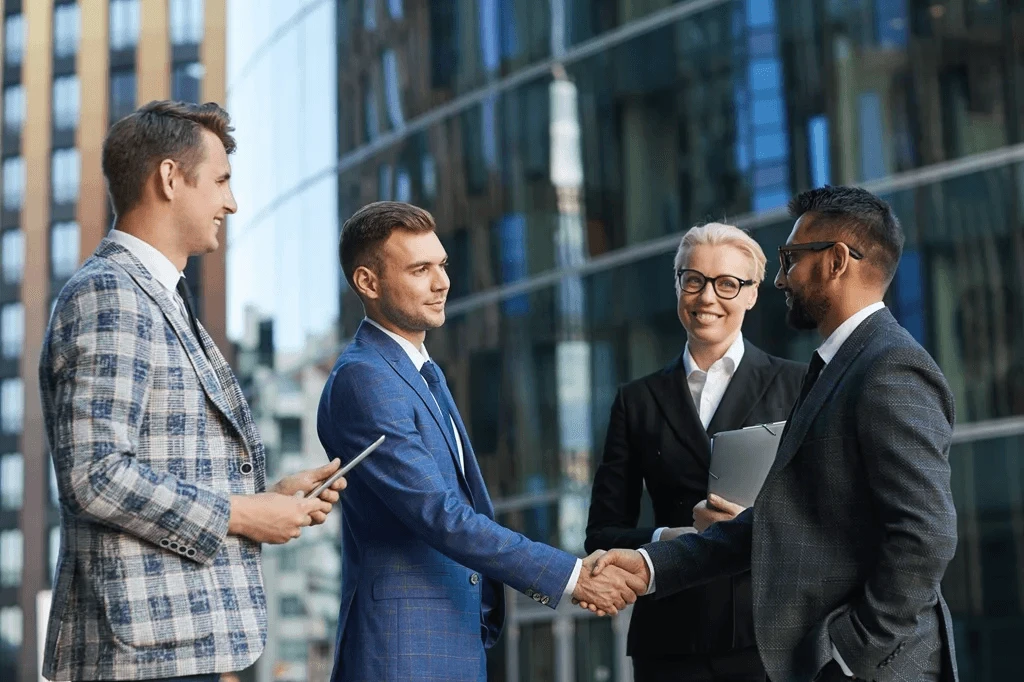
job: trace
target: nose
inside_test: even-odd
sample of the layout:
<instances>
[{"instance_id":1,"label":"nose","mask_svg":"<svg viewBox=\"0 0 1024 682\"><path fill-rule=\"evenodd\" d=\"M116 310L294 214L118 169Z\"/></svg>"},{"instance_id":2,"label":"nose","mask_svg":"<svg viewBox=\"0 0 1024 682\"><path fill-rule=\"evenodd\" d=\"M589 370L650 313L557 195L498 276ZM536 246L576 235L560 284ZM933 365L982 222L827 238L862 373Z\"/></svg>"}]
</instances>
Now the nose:
<instances>
[{"instance_id":1,"label":"nose","mask_svg":"<svg viewBox=\"0 0 1024 682\"><path fill-rule=\"evenodd\" d=\"M787 280L784 271L780 264L779 270L775 279L774 284L777 289L785 289L787 285Z\"/></svg>"},{"instance_id":2,"label":"nose","mask_svg":"<svg viewBox=\"0 0 1024 682\"><path fill-rule=\"evenodd\" d=\"M236 213L237 209L237 204L230 188L226 189L226 196L224 205L224 209L227 213L232 214Z\"/></svg>"},{"instance_id":3,"label":"nose","mask_svg":"<svg viewBox=\"0 0 1024 682\"><path fill-rule=\"evenodd\" d=\"M697 299L703 303L714 303L717 298L717 294L715 293L713 284L711 281L707 281L704 287Z\"/></svg>"},{"instance_id":4,"label":"nose","mask_svg":"<svg viewBox=\"0 0 1024 682\"><path fill-rule=\"evenodd\" d=\"M434 291L447 291L450 287L450 279L445 268L441 267L438 270L439 276L435 278L435 284Z\"/></svg>"}]
</instances>

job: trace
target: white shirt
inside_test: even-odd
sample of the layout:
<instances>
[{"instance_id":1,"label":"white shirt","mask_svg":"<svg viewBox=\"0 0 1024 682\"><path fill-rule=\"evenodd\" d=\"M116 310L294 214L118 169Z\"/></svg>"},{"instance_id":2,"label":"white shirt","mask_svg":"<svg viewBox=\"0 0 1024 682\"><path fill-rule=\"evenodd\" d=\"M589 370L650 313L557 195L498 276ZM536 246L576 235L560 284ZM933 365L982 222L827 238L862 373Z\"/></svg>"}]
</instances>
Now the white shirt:
<instances>
[{"instance_id":1,"label":"white shirt","mask_svg":"<svg viewBox=\"0 0 1024 682\"><path fill-rule=\"evenodd\" d=\"M370 318L364 317L365 321L379 329L399 344L419 372L425 362L430 360L424 344L418 349L406 339L386 329ZM577 584L582 567L582 561L577 559L575 567L568 581L558 608L576 608L571 606L571 598ZM464 471L464 458L462 441L452 418L452 428L454 432L458 451L460 468Z\"/></svg>"},{"instance_id":2,"label":"white shirt","mask_svg":"<svg viewBox=\"0 0 1024 682\"><path fill-rule=\"evenodd\" d=\"M155 280L165 288L177 306L184 320L188 323L188 315L184 304L177 292L177 285L180 278L184 276L166 256L152 245L137 237L117 229L111 229L107 238L123 247L138 259Z\"/></svg>"},{"instance_id":3,"label":"white shirt","mask_svg":"<svg viewBox=\"0 0 1024 682\"><path fill-rule=\"evenodd\" d=\"M877 302L863 308L843 322L818 348L817 352L826 365L833 359L843 345L853 333L869 316L885 307L883 302ZM644 549L638 550L646 562L650 575L649 588L647 594L653 593L656 587L655 582L654 567L649 555ZM832 655L846 676L853 677L853 673L842 658L834 643L832 643ZM658 541L661 528L655 534L653 541Z\"/></svg>"},{"instance_id":4,"label":"white shirt","mask_svg":"<svg viewBox=\"0 0 1024 682\"><path fill-rule=\"evenodd\" d=\"M739 334L723 356L711 365L705 373L692 358L689 341L686 345L683 356L684 369L693 402L698 411L702 425L707 429L745 352L745 346L742 334Z\"/></svg>"},{"instance_id":5,"label":"white shirt","mask_svg":"<svg viewBox=\"0 0 1024 682\"><path fill-rule=\"evenodd\" d=\"M744 355L745 347L743 335L739 333L724 355L712 364L705 373L692 358L689 341L684 348L683 364L693 403L697 409L702 425L707 429L722 400L727 389ZM662 532L668 527L662 527L655 530L652 536L652 542L660 541Z\"/></svg>"}]
</instances>

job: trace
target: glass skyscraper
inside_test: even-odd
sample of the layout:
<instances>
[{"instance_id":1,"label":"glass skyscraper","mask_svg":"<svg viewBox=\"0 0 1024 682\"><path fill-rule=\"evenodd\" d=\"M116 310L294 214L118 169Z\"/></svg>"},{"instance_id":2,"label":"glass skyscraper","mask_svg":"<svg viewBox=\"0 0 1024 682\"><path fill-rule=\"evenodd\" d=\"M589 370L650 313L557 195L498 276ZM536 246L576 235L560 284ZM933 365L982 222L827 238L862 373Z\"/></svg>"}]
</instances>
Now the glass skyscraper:
<instances>
[{"instance_id":1,"label":"glass skyscraper","mask_svg":"<svg viewBox=\"0 0 1024 682\"><path fill-rule=\"evenodd\" d=\"M452 283L446 326L428 335L428 350L443 366L466 421L501 522L539 540L582 554L590 485L601 451L612 398L618 385L665 366L679 354L686 339L676 316L671 259L684 229L714 219L748 228L772 258L792 226L783 206L793 193L824 184L859 184L890 200L907 231L906 253L886 301L897 318L935 355L958 399L956 441L951 454L960 543L943 588L954 614L962 680L1013 680L1024 662L1024 496L1024 5L1001 0L336 0L337 161L308 169L308 180L259 198L273 211L325 177L337 178L337 225L367 202L391 198L430 209L449 254ZM580 611L554 612L511 593L509 624L489 663L493 680L627 680L631 672L624 645L628 615L601 621ZM784 300L768 280L744 328L746 336L770 353L805 361L818 343L813 334L792 332L784 324ZM334 270L340 290L328 292L339 338L350 338L362 317L361 305ZM323 275L296 268L299 287Z\"/></svg>"}]
</instances>

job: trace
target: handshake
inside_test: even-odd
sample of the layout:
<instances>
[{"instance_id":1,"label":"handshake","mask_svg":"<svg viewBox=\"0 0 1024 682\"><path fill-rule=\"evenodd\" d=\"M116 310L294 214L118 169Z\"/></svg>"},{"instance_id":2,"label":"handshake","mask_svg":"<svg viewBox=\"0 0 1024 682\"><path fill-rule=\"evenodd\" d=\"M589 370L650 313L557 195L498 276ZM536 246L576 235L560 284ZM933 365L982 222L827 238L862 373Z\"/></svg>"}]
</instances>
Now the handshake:
<instances>
[{"instance_id":1,"label":"handshake","mask_svg":"<svg viewBox=\"0 0 1024 682\"><path fill-rule=\"evenodd\" d=\"M648 591L651 577L645 560L641 554L634 550L613 549L609 552L598 550L584 559L579 578L573 593L573 603L600 615L614 615Z\"/></svg>"}]
</instances>

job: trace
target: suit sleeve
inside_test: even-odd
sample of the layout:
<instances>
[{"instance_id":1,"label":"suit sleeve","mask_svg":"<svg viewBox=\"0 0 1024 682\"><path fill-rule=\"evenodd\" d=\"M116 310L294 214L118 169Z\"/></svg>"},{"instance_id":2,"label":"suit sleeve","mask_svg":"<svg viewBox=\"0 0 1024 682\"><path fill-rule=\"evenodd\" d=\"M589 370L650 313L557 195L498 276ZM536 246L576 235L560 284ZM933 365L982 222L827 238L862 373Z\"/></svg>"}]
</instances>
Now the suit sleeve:
<instances>
[{"instance_id":1,"label":"suit sleeve","mask_svg":"<svg viewBox=\"0 0 1024 682\"><path fill-rule=\"evenodd\" d=\"M751 546L754 509L749 507L731 520L715 523L702 533L683 534L672 540L647 544L643 548L648 554L653 565L656 588L651 596L656 599L667 597L685 589L700 585L720 577L736 575L751 569Z\"/></svg>"},{"instance_id":2,"label":"suit sleeve","mask_svg":"<svg viewBox=\"0 0 1024 682\"><path fill-rule=\"evenodd\" d=\"M408 528L430 546L459 563L522 592L537 593L547 598L540 603L556 608L576 566L577 558L565 552L534 541L495 522L466 503L461 495L446 484L436 461L424 442L407 391L392 390L397 377L384 376L381 371L366 364L352 364L338 370L329 393L325 416L331 426L319 428L321 439L330 457L357 452L383 434L386 441L349 474L350 486L365 486Z\"/></svg>"},{"instance_id":3,"label":"suit sleeve","mask_svg":"<svg viewBox=\"0 0 1024 682\"><path fill-rule=\"evenodd\" d=\"M652 527L636 528L640 512L643 487L643 474L639 458L630 450L629 428L624 396L620 389L612 407L602 461L597 470L593 485L585 545L587 552L617 548L636 549L650 542L656 528Z\"/></svg>"},{"instance_id":4,"label":"suit sleeve","mask_svg":"<svg viewBox=\"0 0 1024 682\"><path fill-rule=\"evenodd\" d=\"M155 324L134 297L139 294L126 287L116 288L107 280L86 285L62 300L54 314L40 368L40 378L60 499L65 511L119 530L158 545L164 540L196 551L182 556L203 564L211 564L227 533L231 505L228 495L179 480L171 473L154 471L136 458L145 420L156 416L147 415L151 372L152 337Z\"/></svg>"},{"instance_id":5,"label":"suit sleeve","mask_svg":"<svg viewBox=\"0 0 1024 682\"><path fill-rule=\"evenodd\" d=\"M833 643L858 678L880 679L878 665L916 635L917 622L922 613L936 605L942 578L956 547L956 515L951 492L948 455L953 433L953 398L941 373L921 349L910 349L875 362L861 391L857 411L858 438L874 506L884 528L880 554L860 593L850 601L849 608L830 624L829 633Z\"/></svg>"}]
</instances>

